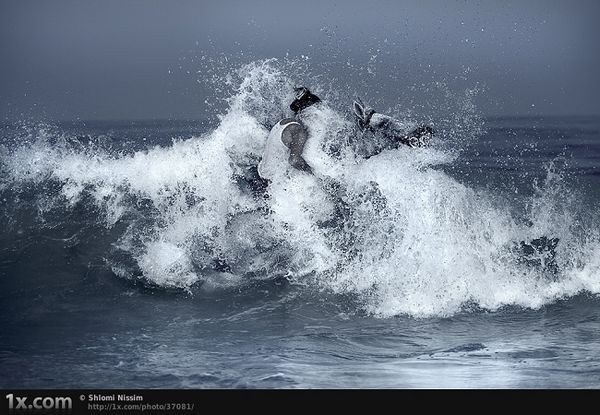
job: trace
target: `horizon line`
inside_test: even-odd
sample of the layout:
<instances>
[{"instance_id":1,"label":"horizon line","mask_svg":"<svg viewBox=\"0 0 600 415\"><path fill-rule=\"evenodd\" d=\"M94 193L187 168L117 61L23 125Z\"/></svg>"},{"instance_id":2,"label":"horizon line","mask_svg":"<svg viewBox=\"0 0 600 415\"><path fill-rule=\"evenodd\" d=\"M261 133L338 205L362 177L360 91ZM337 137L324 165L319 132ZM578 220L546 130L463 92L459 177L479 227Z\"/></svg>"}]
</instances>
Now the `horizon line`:
<instances>
[{"instance_id":1,"label":"horizon line","mask_svg":"<svg viewBox=\"0 0 600 415\"><path fill-rule=\"evenodd\" d=\"M209 121L212 117L194 118L154 117L140 118L73 118L53 119L49 117L23 117L23 119L15 119L11 117L5 117L2 123L15 123L23 121L56 123L93 122L158 122L162 121L177 122L204 122ZM483 118L488 119L515 118L529 119L536 118L600 118L600 113L598 114L496 114L482 115Z\"/></svg>"}]
</instances>

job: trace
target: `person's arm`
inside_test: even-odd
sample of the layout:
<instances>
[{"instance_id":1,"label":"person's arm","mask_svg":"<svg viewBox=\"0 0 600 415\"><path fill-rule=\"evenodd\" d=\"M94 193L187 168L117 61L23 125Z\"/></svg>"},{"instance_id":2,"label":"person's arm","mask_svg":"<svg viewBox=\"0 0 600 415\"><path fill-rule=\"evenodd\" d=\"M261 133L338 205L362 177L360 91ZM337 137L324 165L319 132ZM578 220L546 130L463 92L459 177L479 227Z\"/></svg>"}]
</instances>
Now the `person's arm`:
<instances>
[{"instance_id":1,"label":"person's arm","mask_svg":"<svg viewBox=\"0 0 600 415\"><path fill-rule=\"evenodd\" d=\"M290 151L289 163L295 168L312 174L312 169L304 159L302 155L305 145L308 139L308 132L304 126L296 122L294 122L287 126L286 126L282 133L282 141Z\"/></svg>"}]
</instances>

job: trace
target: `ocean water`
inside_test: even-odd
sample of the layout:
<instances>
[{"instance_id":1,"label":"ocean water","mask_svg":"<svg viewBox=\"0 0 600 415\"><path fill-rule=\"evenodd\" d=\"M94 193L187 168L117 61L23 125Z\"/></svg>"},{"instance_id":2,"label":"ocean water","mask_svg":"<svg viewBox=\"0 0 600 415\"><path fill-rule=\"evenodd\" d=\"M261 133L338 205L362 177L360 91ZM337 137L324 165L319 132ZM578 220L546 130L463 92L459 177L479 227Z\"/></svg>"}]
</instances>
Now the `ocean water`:
<instances>
[{"instance_id":1,"label":"ocean water","mask_svg":"<svg viewBox=\"0 0 600 415\"><path fill-rule=\"evenodd\" d=\"M485 118L478 114L471 91L448 94L439 111L425 120L435 126L436 136L428 148L389 150L367 160L357 158L350 145L354 132L348 102L322 86L323 103L310 117L311 137L304 154L317 176L289 170L285 163L270 183L259 182L255 174L271 125L285 114L295 80L269 60L240 68L220 117L203 121L120 121L4 124L0 138L0 388L104 387L181 388L497 388L599 388L600 379L600 117L527 117ZM522 246L540 238L559 239L555 249L527 252ZM396 111L397 118L415 119L414 115Z\"/></svg>"}]
</instances>

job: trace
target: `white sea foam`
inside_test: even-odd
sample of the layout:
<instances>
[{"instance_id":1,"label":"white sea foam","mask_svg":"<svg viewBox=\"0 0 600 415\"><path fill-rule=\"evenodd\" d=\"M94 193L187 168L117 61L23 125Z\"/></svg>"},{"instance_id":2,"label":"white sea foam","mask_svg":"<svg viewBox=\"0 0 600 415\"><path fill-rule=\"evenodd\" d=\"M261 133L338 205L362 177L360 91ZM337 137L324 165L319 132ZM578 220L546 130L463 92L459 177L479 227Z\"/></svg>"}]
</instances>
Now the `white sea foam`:
<instances>
[{"instance_id":1,"label":"white sea foam","mask_svg":"<svg viewBox=\"0 0 600 415\"><path fill-rule=\"evenodd\" d=\"M129 227L115 244L134 259L141 278L160 286L187 289L201 284L210 289L240 285L249 279L282 276L334 292L355 294L368 312L381 316L407 314L415 316L452 315L468 303L492 310L509 304L535 308L582 291L600 294L600 245L597 229L580 225L574 218L576 199L562 186L561 176L551 169L529 204L529 224L515 219L508 208L492 194L463 185L437 167L452 162L455 156L442 145L418 150L408 148L386 151L367 160L358 160L345 144L353 127L348 114L339 113L325 103L306 112L311 136L304 154L316 176L291 169L282 170L266 189L267 197L255 197L235 181L246 166L257 166L268 136L268 127L287 113L293 84L272 60L249 64L238 71L239 83L217 128L203 135L127 155L111 154L91 148L83 149L41 132L31 144L0 152L4 174L3 186L53 181L60 185L54 199L70 208L89 199L98 209L107 228L124 221ZM542 236L559 237L556 260L559 271L555 274L520 262L514 250L515 244ZM456 142L480 129L468 93L454 116L457 136L438 139ZM336 155L327 149L341 143L341 149Z\"/></svg>"}]
</instances>

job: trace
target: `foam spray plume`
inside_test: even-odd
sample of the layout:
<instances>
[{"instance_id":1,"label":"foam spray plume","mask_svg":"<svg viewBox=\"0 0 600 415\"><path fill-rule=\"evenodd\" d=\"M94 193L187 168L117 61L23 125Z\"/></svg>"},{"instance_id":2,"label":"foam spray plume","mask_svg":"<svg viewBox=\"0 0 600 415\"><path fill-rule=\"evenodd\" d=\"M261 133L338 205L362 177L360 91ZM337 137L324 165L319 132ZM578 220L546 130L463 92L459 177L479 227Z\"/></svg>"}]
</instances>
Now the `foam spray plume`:
<instances>
[{"instance_id":1,"label":"foam spray plume","mask_svg":"<svg viewBox=\"0 0 600 415\"><path fill-rule=\"evenodd\" d=\"M189 291L242 288L253 281L286 278L292 283L356 297L359 309L383 317L405 314L415 316L451 315L469 306L492 310L508 305L536 308L578 292L600 293L600 237L593 223L582 226L577 217L577 197L565 187L560 173L550 167L545 181L527 201L524 217L519 217L490 191L469 187L445 172L442 167L455 161L457 148L482 129L468 92L460 97L451 118L452 126L437 125L438 136L429 148L388 150L364 161L351 150L355 132L349 109L327 98L309 114L310 137L304 156L316 173L314 177L282 163L268 184L257 180L256 169L262 155L270 127L287 114L296 81L277 60L266 60L244 65L230 80L234 90L216 127L202 135L138 151L117 151L78 141L46 127L33 130L25 143L3 146L0 152L1 191L15 198L34 188L41 227L50 215L84 205L94 212L96 222L109 229L120 229L112 251L106 254L107 263L117 276L164 288ZM544 237L559 239L551 258L541 257L536 261L523 261L519 243ZM330 87L316 85L317 93Z\"/></svg>"}]
</instances>

